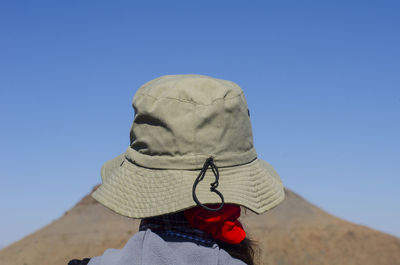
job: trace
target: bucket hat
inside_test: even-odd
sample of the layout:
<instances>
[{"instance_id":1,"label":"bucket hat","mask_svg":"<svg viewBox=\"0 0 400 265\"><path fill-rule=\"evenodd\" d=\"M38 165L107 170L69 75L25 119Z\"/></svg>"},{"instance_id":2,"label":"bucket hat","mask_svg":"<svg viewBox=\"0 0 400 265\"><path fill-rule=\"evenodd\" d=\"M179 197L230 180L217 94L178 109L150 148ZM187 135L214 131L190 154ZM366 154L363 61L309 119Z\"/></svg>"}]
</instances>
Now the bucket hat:
<instances>
[{"instance_id":1,"label":"bucket hat","mask_svg":"<svg viewBox=\"0 0 400 265\"><path fill-rule=\"evenodd\" d=\"M101 170L102 183L92 196L103 205L124 216L135 218L144 218L177 212L199 205L213 209L226 203L238 204L260 214L279 204L284 198L284 190L280 177L270 164L258 158L254 147L249 110L242 89L233 82L200 75L168 75L151 80L139 88L133 99L134 119L130 131L130 145L124 153L104 164Z\"/></svg>"}]
</instances>

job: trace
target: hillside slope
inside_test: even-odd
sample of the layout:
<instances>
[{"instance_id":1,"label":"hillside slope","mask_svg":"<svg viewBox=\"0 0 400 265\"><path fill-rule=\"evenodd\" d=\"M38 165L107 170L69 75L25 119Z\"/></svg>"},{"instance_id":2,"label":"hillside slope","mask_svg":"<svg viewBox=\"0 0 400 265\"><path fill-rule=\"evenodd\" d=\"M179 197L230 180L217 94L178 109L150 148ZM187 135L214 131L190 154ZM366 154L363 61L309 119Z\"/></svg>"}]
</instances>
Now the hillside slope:
<instances>
[{"instance_id":1,"label":"hillside slope","mask_svg":"<svg viewBox=\"0 0 400 265\"><path fill-rule=\"evenodd\" d=\"M400 239L396 237L362 226L350 223L335 217L309 203L292 191L286 189L286 199L282 204L265 214L258 216L248 211L242 220L251 237L257 241L262 251L261 258L263 264L294 265L381 265L400 265ZM71 258L81 258L101 255L106 248L121 248L130 237L137 231L139 221L117 215L99 204L87 195L63 216L45 227L0 251L0 265L43 265L66 264Z\"/></svg>"}]
</instances>

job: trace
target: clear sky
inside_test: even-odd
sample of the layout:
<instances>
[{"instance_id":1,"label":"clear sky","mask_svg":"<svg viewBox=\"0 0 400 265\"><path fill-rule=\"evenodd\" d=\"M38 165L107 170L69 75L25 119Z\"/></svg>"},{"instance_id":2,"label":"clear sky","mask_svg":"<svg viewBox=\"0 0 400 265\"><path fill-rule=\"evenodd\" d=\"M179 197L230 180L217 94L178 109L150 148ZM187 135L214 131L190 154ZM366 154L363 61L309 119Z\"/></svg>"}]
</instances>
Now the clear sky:
<instances>
[{"instance_id":1,"label":"clear sky","mask_svg":"<svg viewBox=\"0 0 400 265\"><path fill-rule=\"evenodd\" d=\"M145 82L162 75L197 73L234 81L244 89L250 109L256 149L260 157L270 162L281 176L285 185L316 205L339 217L400 236L400 1L232 1L22 1L1 1L0 8L0 164L0 245L6 245L58 218L100 181L100 168L103 162L123 152L129 144L129 130L133 116L131 101L136 89Z\"/></svg>"}]
</instances>

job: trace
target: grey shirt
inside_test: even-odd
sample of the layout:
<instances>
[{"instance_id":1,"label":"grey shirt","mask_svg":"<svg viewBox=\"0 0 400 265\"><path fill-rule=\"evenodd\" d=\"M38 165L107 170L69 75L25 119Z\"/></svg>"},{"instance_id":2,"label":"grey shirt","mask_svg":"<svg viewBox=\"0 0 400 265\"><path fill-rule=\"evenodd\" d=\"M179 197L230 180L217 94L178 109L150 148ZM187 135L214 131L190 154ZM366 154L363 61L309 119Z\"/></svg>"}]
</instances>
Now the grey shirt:
<instances>
[{"instance_id":1,"label":"grey shirt","mask_svg":"<svg viewBox=\"0 0 400 265\"><path fill-rule=\"evenodd\" d=\"M216 244L208 246L198 244L189 240L187 241L169 240L161 237L149 229L145 231L141 231L135 234L126 244L122 249L107 249L102 256L95 257L91 259L88 265L160 265L162 264L171 265L247 265L245 263L230 256L226 251L222 249Z\"/></svg>"}]
</instances>

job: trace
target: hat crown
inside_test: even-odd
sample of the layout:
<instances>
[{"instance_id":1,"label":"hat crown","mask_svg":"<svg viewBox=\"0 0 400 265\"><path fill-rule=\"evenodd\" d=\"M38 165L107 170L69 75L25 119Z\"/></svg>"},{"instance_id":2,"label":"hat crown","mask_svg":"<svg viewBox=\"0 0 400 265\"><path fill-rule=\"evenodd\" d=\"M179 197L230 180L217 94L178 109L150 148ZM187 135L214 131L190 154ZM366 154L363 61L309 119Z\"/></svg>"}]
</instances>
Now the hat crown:
<instances>
[{"instance_id":1,"label":"hat crown","mask_svg":"<svg viewBox=\"0 0 400 265\"><path fill-rule=\"evenodd\" d=\"M131 161L141 166L153 168L178 169L194 169L201 168L205 160L209 157L213 157L218 166L233 166L250 162L257 157L253 145L253 140L247 104L242 89L233 82L200 75L171 75L160 77L149 82L140 87L133 99L133 107L135 111L135 115L130 134L131 138L131 144L125 155Z\"/></svg>"},{"instance_id":2,"label":"hat crown","mask_svg":"<svg viewBox=\"0 0 400 265\"><path fill-rule=\"evenodd\" d=\"M193 104L207 105L211 104L216 100L225 99L235 97L243 93L242 89L236 84L230 81L210 77L202 75L167 75L149 81L139 88L134 98L134 103L136 98L142 96L143 94L152 97L160 99L166 98L189 102Z\"/></svg>"}]
</instances>

